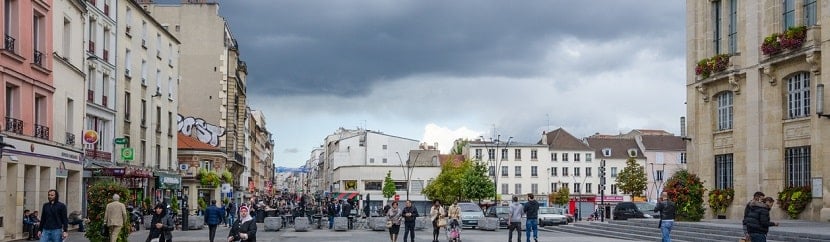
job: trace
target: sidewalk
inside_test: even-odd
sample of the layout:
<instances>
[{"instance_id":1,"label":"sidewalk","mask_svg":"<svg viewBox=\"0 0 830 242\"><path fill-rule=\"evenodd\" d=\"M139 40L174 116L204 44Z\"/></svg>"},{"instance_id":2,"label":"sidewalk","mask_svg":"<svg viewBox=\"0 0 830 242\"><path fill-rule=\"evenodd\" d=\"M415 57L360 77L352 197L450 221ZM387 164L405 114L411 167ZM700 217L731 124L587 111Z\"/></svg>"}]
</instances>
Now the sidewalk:
<instances>
[{"instance_id":1,"label":"sidewalk","mask_svg":"<svg viewBox=\"0 0 830 242\"><path fill-rule=\"evenodd\" d=\"M817 234L825 236L830 236L830 223L798 220L773 220L773 222L778 222L781 226L770 227L770 232L796 233L813 234ZM697 223L721 227L740 228L742 227L742 220L726 219L704 219Z\"/></svg>"}]
</instances>

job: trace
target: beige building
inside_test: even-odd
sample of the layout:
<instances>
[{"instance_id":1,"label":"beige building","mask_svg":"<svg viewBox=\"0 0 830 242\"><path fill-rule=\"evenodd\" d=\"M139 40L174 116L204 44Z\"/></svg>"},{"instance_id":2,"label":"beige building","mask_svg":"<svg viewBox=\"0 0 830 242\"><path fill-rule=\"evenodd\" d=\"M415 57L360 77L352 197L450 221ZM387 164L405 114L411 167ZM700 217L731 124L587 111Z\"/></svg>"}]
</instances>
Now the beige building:
<instances>
[{"instance_id":1,"label":"beige building","mask_svg":"<svg viewBox=\"0 0 830 242\"><path fill-rule=\"evenodd\" d=\"M728 210L727 218L741 218L745 204L757 190L769 196L776 197L786 187L811 186L813 198L799 219L826 222L830 217L830 196L824 196L830 186L823 177L830 173L830 166L823 163L830 158L830 146L825 141L830 139L830 118L823 109L830 99L823 95L822 71L830 62L823 62L821 48L830 48L830 30L819 26L829 24L830 5L820 1L769 0L759 1L720 0L716 1L687 1L687 84L688 146L688 165L691 172L699 174L707 189L733 187L737 196ZM696 67L701 60L713 57L725 53L728 58L714 60L711 73ZM786 218L786 213L777 205L770 211L774 220ZM806 26L806 33L794 30L780 38L773 36L799 26Z\"/></svg>"},{"instance_id":2,"label":"beige building","mask_svg":"<svg viewBox=\"0 0 830 242\"><path fill-rule=\"evenodd\" d=\"M251 141L251 157L250 176L248 181L249 187L249 191L253 196L258 197L265 196L271 193L273 178L274 167L273 163L274 147L274 141L272 135L267 129L264 114L260 111L256 110L252 110L250 116L249 122L250 132L249 137Z\"/></svg>"},{"instance_id":3,"label":"beige building","mask_svg":"<svg viewBox=\"0 0 830 242\"><path fill-rule=\"evenodd\" d=\"M245 155L246 95L246 82L247 68L245 62L241 60L237 43L223 17L219 15L219 3L200 0L188 1L172 4L159 4L151 0L138 0L139 4L163 26L168 26L169 31L182 43L178 53L180 76L179 103L178 130L188 136L198 135L198 140L220 148L228 157L227 167L235 177L241 177L245 169ZM238 178L234 185L235 197L241 197L241 192L248 184ZM194 128L201 132L191 132Z\"/></svg>"}]
</instances>

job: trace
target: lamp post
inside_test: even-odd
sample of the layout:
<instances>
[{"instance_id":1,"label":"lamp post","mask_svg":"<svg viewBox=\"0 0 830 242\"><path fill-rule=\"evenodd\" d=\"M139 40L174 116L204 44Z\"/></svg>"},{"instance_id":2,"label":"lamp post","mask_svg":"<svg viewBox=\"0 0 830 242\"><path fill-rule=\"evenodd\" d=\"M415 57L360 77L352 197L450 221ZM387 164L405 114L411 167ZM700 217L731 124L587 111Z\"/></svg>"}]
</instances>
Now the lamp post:
<instances>
[{"instance_id":1,"label":"lamp post","mask_svg":"<svg viewBox=\"0 0 830 242\"><path fill-rule=\"evenodd\" d=\"M406 181L407 179L406 188L406 199L409 200L410 187L412 172L414 168L414 161L408 158L405 164L400 155L399 152L395 152L399 159L400 164L404 174ZM417 161L419 156L420 156L421 152L418 152L416 155L415 161Z\"/></svg>"},{"instance_id":2,"label":"lamp post","mask_svg":"<svg viewBox=\"0 0 830 242\"><path fill-rule=\"evenodd\" d=\"M577 214L576 215L578 220L581 221L581 211L582 213L581 206L581 193L582 187L585 183L585 181L587 178L587 176L584 176L583 179L582 183L579 184L579 188L581 189L577 189L577 199L576 197L577 203L577 211L576 209ZM576 187L576 180L575 176L571 176L571 177Z\"/></svg>"},{"instance_id":3,"label":"lamp post","mask_svg":"<svg viewBox=\"0 0 830 242\"><path fill-rule=\"evenodd\" d=\"M499 159L497 152L499 152L500 147L506 149L509 145L513 137L509 137L507 141L503 147L501 145L500 135L497 135L495 141L491 136L490 141L486 141L483 136L480 136L481 140L484 141L484 146L488 153L488 164L494 167L494 202L497 202L498 190L498 179L501 168L501 162L507 159L506 155L504 155ZM494 148L493 156L491 157L489 152L490 148ZM488 143L491 143L495 145L495 147L488 146Z\"/></svg>"},{"instance_id":4,"label":"lamp post","mask_svg":"<svg viewBox=\"0 0 830 242\"><path fill-rule=\"evenodd\" d=\"M658 171L662 172L662 174L660 178L660 183L658 186L658 181L657 179L656 172L654 169L654 163L653 162L649 163L651 165L653 182L653 188L656 192L655 196L659 196L661 193L662 186L665 174L665 163L661 163L661 170Z\"/></svg>"}]
</instances>

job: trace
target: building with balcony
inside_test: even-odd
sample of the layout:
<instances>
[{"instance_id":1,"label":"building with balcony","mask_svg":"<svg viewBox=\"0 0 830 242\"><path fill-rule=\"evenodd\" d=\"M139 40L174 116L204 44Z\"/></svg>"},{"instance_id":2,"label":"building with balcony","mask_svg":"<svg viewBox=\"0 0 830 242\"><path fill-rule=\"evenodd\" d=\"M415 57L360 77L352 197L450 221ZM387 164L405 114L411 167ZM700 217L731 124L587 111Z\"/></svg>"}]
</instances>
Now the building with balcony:
<instances>
[{"instance_id":1,"label":"building with balcony","mask_svg":"<svg viewBox=\"0 0 830 242\"><path fill-rule=\"evenodd\" d=\"M826 51L822 53L821 48L830 48L830 33L821 27L830 23L827 15L830 10L826 2L813 0L753 1L721 0L717 1L686 1L687 74L686 87L688 126L688 166L690 171L699 175L707 189L734 188L736 198L726 212L727 218L738 218L742 216L744 202L749 200L757 190L774 197L789 187L808 188L812 196L805 210L799 214L799 219L815 221L828 221L830 217L830 196L824 196L824 192L830 190L830 184L824 177L830 174L830 166L823 162L830 159L830 117L826 108L830 98L823 93L827 82L821 78L822 70L830 68ZM785 218L788 214L777 206L770 211L772 220Z\"/></svg>"},{"instance_id":2,"label":"building with balcony","mask_svg":"<svg viewBox=\"0 0 830 242\"><path fill-rule=\"evenodd\" d=\"M98 139L95 143L84 142L85 158L93 162L111 163L115 161L112 154L115 152L113 142L114 136L116 105L115 101L116 91L116 54L114 50L116 46L117 16L114 10L117 0L90 0L85 1L87 12L85 36L86 44L84 42L86 63L82 68L86 75L85 116L83 121L84 127L84 132L97 133Z\"/></svg>"},{"instance_id":3,"label":"building with balcony","mask_svg":"<svg viewBox=\"0 0 830 242\"><path fill-rule=\"evenodd\" d=\"M249 136L251 147L251 165L248 190L252 195L252 197L269 197L274 195L269 192L273 191L272 182L273 182L274 164L273 166L274 144L272 134L267 130L265 117L261 110L250 110L250 119L248 119L251 134Z\"/></svg>"}]
</instances>

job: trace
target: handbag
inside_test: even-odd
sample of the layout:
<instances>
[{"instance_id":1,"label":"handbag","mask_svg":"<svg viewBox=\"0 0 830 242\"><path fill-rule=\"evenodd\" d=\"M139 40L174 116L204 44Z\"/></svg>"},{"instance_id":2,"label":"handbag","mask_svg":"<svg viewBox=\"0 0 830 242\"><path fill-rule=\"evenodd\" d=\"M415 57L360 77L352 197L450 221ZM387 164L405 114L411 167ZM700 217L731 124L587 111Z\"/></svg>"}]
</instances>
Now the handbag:
<instances>
[{"instance_id":1,"label":"handbag","mask_svg":"<svg viewBox=\"0 0 830 242\"><path fill-rule=\"evenodd\" d=\"M393 226L393 222L391 220L387 220L386 224L386 228L391 228Z\"/></svg>"},{"instance_id":2,"label":"handbag","mask_svg":"<svg viewBox=\"0 0 830 242\"><path fill-rule=\"evenodd\" d=\"M440 227L446 227L447 225L447 220L439 217L437 222L437 226Z\"/></svg>"}]
</instances>

